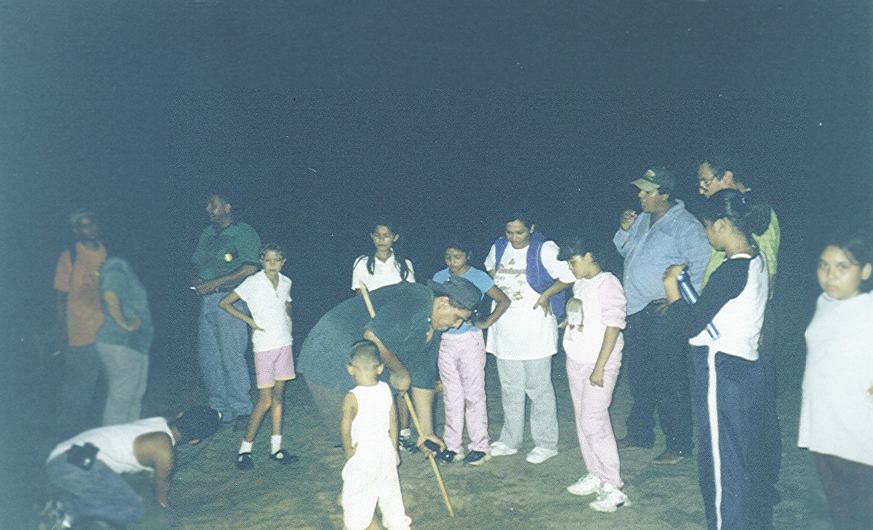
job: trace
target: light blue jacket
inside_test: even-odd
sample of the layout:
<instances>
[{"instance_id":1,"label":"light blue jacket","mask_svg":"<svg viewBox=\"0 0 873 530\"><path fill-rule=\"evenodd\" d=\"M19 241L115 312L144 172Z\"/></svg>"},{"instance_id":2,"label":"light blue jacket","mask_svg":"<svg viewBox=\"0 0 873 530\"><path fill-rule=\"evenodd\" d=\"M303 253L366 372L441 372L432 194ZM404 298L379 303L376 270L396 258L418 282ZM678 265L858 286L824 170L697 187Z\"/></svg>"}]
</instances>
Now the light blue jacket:
<instances>
[{"instance_id":1,"label":"light blue jacket","mask_svg":"<svg viewBox=\"0 0 873 530\"><path fill-rule=\"evenodd\" d=\"M619 229L612 240L618 251L624 258L624 269L623 284L627 299L627 314L631 315L640 311L651 302L665 297L662 279L664 271L672 264L686 264L694 286L699 292L711 249L702 224L691 213L686 210L682 201L678 201L651 227L651 213L639 214L632 226L626 231Z\"/></svg>"}]
</instances>

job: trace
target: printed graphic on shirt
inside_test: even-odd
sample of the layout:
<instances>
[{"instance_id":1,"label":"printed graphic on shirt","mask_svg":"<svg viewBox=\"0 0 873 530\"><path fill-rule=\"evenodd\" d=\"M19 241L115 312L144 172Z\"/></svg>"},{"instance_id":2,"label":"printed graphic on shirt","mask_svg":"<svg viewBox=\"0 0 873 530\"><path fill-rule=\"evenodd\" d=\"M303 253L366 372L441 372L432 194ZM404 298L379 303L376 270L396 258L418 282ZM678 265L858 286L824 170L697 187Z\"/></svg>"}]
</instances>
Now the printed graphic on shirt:
<instances>
[{"instance_id":1,"label":"printed graphic on shirt","mask_svg":"<svg viewBox=\"0 0 873 530\"><path fill-rule=\"evenodd\" d=\"M527 284L526 273L526 263L521 264L521 268L517 265L515 258L505 258L502 261L495 275L495 283L507 296L513 302L522 300L524 295L524 290ZM507 260L507 264L502 262Z\"/></svg>"}]
</instances>

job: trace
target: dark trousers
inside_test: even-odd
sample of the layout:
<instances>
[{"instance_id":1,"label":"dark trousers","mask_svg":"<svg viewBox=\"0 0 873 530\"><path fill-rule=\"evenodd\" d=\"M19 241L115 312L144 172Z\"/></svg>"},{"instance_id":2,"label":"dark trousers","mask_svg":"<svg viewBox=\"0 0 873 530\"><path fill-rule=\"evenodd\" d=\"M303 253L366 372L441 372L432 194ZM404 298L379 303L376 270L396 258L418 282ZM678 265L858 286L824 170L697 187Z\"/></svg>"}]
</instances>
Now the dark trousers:
<instances>
[{"instance_id":1,"label":"dark trousers","mask_svg":"<svg viewBox=\"0 0 873 530\"><path fill-rule=\"evenodd\" d=\"M834 456L817 453L813 453L817 467L828 503L834 528L838 530L867 530L873 527L873 466L847 460Z\"/></svg>"},{"instance_id":2,"label":"dark trousers","mask_svg":"<svg viewBox=\"0 0 873 530\"><path fill-rule=\"evenodd\" d=\"M98 382L103 366L94 344L82 346L70 346L63 352L63 364L64 368L61 386L61 395L60 414L58 419L59 431L64 435L73 435L94 426L97 408L94 403L98 388Z\"/></svg>"},{"instance_id":3,"label":"dark trousers","mask_svg":"<svg viewBox=\"0 0 873 530\"><path fill-rule=\"evenodd\" d=\"M686 341L678 337L672 317L657 314L653 303L641 311L628 317L624 333L625 341L623 360L633 399L633 405L627 421L627 437L637 445L652 446L654 442L655 411L657 411L661 427L666 437L666 448L673 452L689 454L692 448L692 430L690 388L688 365L688 347Z\"/></svg>"},{"instance_id":4,"label":"dark trousers","mask_svg":"<svg viewBox=\"0 0 873 530\"><path fill-rule=\"evenodd\" d=\"M763 402L767 394L763 389L764 373L761 361L750 361L721 353L715 355L713 372L709 363L708 348L697 347L692 349L695 378L695 402L698 431L698 474L708 527L712 529L718 528L718 519L723 529L772 529L772 515L773 497L767 494L775 488L762 461L762 452L758 450L765 438L762 418ZM713 425L716 421L718 428L714 435Z\"/></svg>"},{"instance_id":5,"label":"dark trousers","mask_svg":"<svg viewBox=\"0 0 873 530\"><path fill-rule=\"evenodd\" d=\"M763 394L759 409L762 426L763 437L760 444L754 448L761 453L757 457L762 466L762 475L767 483L773 487L763 493L769 497L769 501L774 505L779 502L779 497L776 487L781 466L782 447L781 430L777 407L777 391L778 387L777 370L777 340L773 306L772 301L767 304L765 312L759 351L763 381L762 390Z\"/></svg>"}]
</instances>

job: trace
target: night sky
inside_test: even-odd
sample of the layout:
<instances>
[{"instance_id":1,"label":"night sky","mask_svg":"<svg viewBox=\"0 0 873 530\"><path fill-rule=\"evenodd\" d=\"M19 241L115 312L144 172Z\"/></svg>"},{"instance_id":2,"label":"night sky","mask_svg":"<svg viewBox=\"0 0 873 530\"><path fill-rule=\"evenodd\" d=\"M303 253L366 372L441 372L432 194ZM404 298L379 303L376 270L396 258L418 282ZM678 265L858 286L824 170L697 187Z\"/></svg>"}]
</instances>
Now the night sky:
<instances>
[{"instance_id":1,"label":"night sky","mask_svg":"<svg viewBox=\"0 0 873 530\"><path fill-rule=\"evenodd\" d=\"M67 237L66 215L77 206L91 206L98 212L109 250L128 257L148 288L157 324L156 355L191 351L197 300L186 288L192 275L188 262L198 233L206 224L206 196L215 189L231 194L240 218L288 249L286 272L294 280L297 345L305 329L348 292L352 259L370 249L368 218L384 211L401 222L403 247L424 279L440 267L444 241L458 234L474 240L478 264L502 229L501 214L507 206L527 208L547 235L586 230L612 233L620 210L636 206L636 191L627 184L652 164L666 165L685 180L678 196L695 197L695 166L711 147L726 146L742 154L758 189L769 195L782 220L783 242L779 287L786 304L808 304L816 294L812 269L820 235L833 228L854 228L871 219L871 3L863 2L616 1L612 2L377 2L353 6L320 2L177 1L154 2L1 2L0 15L0 154L4 344L12 345L4 355L27 355L17 345L50 326L54 265ZM812 308L807 306L794 319L801 330Z\"/></svg>"}]
</instances>

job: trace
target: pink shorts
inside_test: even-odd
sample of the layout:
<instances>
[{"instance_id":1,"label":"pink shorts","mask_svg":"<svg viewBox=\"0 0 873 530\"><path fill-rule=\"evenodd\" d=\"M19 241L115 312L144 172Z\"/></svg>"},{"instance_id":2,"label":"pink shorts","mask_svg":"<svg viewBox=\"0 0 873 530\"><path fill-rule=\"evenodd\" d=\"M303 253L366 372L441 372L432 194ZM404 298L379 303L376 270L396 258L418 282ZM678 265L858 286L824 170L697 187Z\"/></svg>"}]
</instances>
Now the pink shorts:
<instances>
[{"instance_id":1,"label":"pink shorts","mask_svg":"<svg viewBox=\"0 0 873 530\"><path fill-rule=\"evenodd\" d=\"M296 375L294 367L291 344L276 349L259 352L254 352L254 359L256 375L256 381L258 389L267 388L271 388L275 386L275 381L284 381L296 379Z\"/></svg>"}]
</instances>

